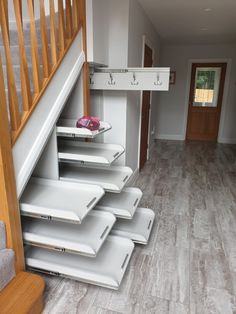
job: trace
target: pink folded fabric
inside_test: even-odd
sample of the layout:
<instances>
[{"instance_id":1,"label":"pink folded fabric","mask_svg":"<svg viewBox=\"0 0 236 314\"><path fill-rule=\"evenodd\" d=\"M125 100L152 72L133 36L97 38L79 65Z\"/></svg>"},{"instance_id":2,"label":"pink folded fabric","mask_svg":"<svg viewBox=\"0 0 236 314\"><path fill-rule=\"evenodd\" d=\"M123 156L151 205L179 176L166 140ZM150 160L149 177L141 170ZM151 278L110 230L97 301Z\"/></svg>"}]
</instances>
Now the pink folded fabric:
<instances>
[{"instance_id":1,"label":"pink folded fabric","mask_svg":"<svg viewBox=\"0 0 236 314\"><path fill-rule=\"evenodd\" d=\"M92 131L95 131L99 129L100 125L100 119L98 117L88 116L84 116L78 120L76 124L76 127L79 128L86 128Z\"/></svg>"}]
</instances>

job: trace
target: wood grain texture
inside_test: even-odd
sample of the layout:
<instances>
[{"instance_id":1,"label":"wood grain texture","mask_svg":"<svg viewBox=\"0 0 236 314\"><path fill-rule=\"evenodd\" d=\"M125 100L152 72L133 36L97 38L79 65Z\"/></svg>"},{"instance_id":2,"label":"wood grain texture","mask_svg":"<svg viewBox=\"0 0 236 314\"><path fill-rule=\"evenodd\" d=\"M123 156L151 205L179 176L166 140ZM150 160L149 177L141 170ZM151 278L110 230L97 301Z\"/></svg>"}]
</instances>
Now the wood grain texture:
<instances>
[{"instance_id":1,"label":"wood grain texture","mask_svg":"<svg viewBox=\"0 0 236 314\"><path fill-rule=\"evenodd\" d=\"M39 62L39 57L38 46L36 29L35 22L34 12L33 1L31 0L27 0L28 6L28 10L30 21L30 31L31 41L32 61L32 74L33 78L34 92L35 94L39 94L41 87L40 71Z\"/></svg>"},{"instance_id":2,"label":"wood grain texture","mask_svg":"<svg viewBox=\"0 0 236 314\"><path fill-rule=\"evenodd\" d=\"M23 107L26 112L30 109L32 103L32 99L31 95L30 86L29 73L27 60L26 53L24 38L23 24L22 21L22 8L21 4L18 0L14 0L14 6L16 21L18 33L19 51L21 58L20 57L21 81L21 90L23 102Z\"/></svg>"},{"instance_id":3,"label":"wood grain texture","mask_svg":"<svg viewBox=\"0 0 236 314\"><path fill-rule=\"evenodd\" d=\"M16 274L24 269L24 261L20 215L17 196L13 161L9 128L6 100L3 78L2 63L0 57L0 114L1 118L0 129L0 220L4 222L6 226L7 238L7 248L11 248L14 250L16 258L15 262Z\"/></svg>"},{"instance_id":4,"label":"wood grain texture","mask_svg":"<svg viewBox=\"0 0 236 314\"><path fill-rule=\"evenodd\" d=\"M49 77L50 73L50 71L49 54L48 41L47 28L45 12L44 0L41 0L40 3L40 26L41 30L42 46L42 55L43 67L43 71L44 79Z\"/></svg>"},{"instance_id":5,"label":"wood grain texture","mask_svg":"<svg viewBox=\"0 0 236 314\"><path fill-rule=\"evenodd\" d=\"M42 313L43 308L44 304L43 298L44 286L44 282L42 278L37 275L32 274L24 272L18 274L2 292L0 292L0 313L3 314L17 313L22 314L38 314Z\"/></svg>"},{"instance_id":6,"label":"wood grain texture","mask_svg":"<svg viewBox=\"0 0 236 314\"><path fill-rule=\"evenodd\" d=\"M17 95L16 85L13 67L9 37L9 33L7 16L6 11L6 6L4 6L4 1L0 1L0 20L2 37L5 51L6 64L7 70L7 78L9 106L10 115L11 119L11 127L13 132L17 130L21 122L21 118L19 110Z\"/></svg>"},{"instance_id":7,"label":"wood grain texture","mask_svg":"<svg viewBox=\"0 0 236 314\"><path fill-rule=\"evenodd\" d=\"M51 45L51 49L52 67L53 67L56 65L58 57L57 44L57 37L56 26L56 22L55 9L54 0L50 0L50 33Z\"/></svg>"},{"instance_id":8,"label":"wood grain texture","mask_svg":"<svg viewBox=\"0 0 236 314\"><path fill-rule=\"evenodd\" d=\"M236 146L201 143L190 143L166 141L158 141L153 145L150 159L146 164L137 180L135 185L141 188L145 193L140 206L153 208L156 213L156 218L149 244L145 247L137 246L122 284L118 292L59 278L45 277L47 285L45 313L84 313L89 314L93 313L158 314L234 314L236 307L236 245Z\"/></svg>"}]
</instances>

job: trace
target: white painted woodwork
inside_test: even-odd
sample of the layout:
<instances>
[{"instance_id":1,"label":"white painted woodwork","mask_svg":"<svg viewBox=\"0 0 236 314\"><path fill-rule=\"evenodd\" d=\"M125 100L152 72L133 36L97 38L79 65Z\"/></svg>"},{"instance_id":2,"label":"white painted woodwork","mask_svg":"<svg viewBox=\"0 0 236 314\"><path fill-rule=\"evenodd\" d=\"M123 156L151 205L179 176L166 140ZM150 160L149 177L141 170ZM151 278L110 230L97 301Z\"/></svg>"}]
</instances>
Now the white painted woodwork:
<instances>
[{"instance_id":1,"label":"white painted woodwork","mask_svg":"<svg viewBox=\"0 0 236 314\"><path fill-rule=\"evenodd\" d=\"M129 180L133 173L132 169L128 167L123 167L113 166L107 167L97 166L93 167L89 166L84 167L78 164L70 163L61 163L60 172L60 179L64 181L76 182L89 184L94 185L94 184L102 187L105 191L109 192L120 193Z\"/></svg>"},{"instance_id":2,"label":"white painted woodwork","mask_svg":"<svg viewBox=\"0 0 236 314\"><path fill-rule=\"evenodd\" d=\"M90 88L93 90L109 90L132 91L169 91L169 84L170 68L134 68L118 69L104 68L100 68L90 73L91 79Z\"/></svg>"},{"instance_id":3,"label":"white painted woodwork","mask_svg":"<svg viewBox=\"0 0 236 314\"><path fill-rule=\"evenodd\" d=\"M152 210L145 208L138 208L136 211L134 216L132 220L128 221L129 220L118 220L113 229L112 230L112 234L119 236L123 236L123 237L131 239L133 242L141 244L147 244L150 236L153 224L155 218L155 214Z\"/></svg>"},{"instance_id":4,"label":"white painted woodwork","mask_svg":"<svg viewBox=\"0 0 236 314\"><path fill-rule=\"evenodd\" d=\"M47 248L61 252L65 252L83 255L91 257L95 257L99 251L111 230L116 220L115 216L107 212L95 211L91 211L84 220L81 225L55 221L48 221L27 217L23 217L23 235L24 243L39 247Z\"/></svg>"},{"instance_id":5,"label":"white painted woodwork","mask_svg":"<svg viewBox=\"0 0 236 314\"><path fill-rule=\"evenodd\" d=\"M93 138L111 129L111 125L109 123L102 121L100 122L100 126L99 130L93 131L88 130L90 129L84 128L77 128L76 126L77 120L71 119L61 119L58 121L57 128L57 132L58 136L69 137L88 138Z\"/></svg>"},{"instance_id":6,"label":"white painted woodwork","mask_svg":"<svg viewBox=\"0 0 236 314\"><path fill-rule=\"evenodd\" d=\"M123 189L121 193L117 194L111 193L106 193L105 195L99 202L96 206L95 209L101 211L107 211L114 214L117 218L130 219L132 219L134 215L139 204L143 194L141 190L137 188L128 187L128 188Z\"/></svg>"},{"instance_id":7,"label":"white painted woodwork","mask_svg":"<svg viewBox=\"0 0 236 314\"><path fill-rule=\"evenodd\" d=\"M124 149L121 145L104 144L90 143L86 143L73 140L67 140L63 140L59 142L59 151L58 156L60 160L66 160L78 162L84 164L94 164L105 165L109 166L124 153Z\"/></svg>"},{"instance_id":8,"label":"white painted woodwork","mask_svg":"<svg viewBox=\"0 0 236 314\"><path fill-rule=\"evenodd\" d=\"M51 250L33 247L26 247L26 262L27 266L34 270L36 270L53 275L66 277L84 282L117 290L119 287L127 267L134 248L134 245L132 241L121 237L109 236L100 251L96 258L90 258L73 254L57 252Z\"/></svg>"},{"instance_id":9,"label":"white painted woodwork","mask_svg":"<svg viewBox=\"0 0 236 314\"><path fill-rule=\"evenodd\" d=\"M26 216L37 217L44 219L53 220L66 221L80 224L82 221L98 202L104 194L104 190L100 187L95 185L89 185L70 182L66 182L51 180L32 178L28 184L21 198L20 203L21 214Z\"/></svg>"}]
</instances>

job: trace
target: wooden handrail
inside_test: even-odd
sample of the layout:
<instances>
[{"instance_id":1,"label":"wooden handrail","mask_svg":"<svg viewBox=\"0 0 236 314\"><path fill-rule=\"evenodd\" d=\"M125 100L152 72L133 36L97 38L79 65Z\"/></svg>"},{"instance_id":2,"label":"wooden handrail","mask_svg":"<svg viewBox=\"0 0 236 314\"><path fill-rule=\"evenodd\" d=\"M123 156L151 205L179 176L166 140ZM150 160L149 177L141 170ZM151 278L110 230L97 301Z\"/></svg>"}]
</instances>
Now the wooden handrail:
<instances>
[{"instance_id":1,"label":"wooden handrail","mask_svg":"<svg viewBox=\"0 0 236 314\"><path fill-rule=\"evenodd\" d=\"M22 0L13 0L18 36L20 64L20 70L21 88L19 89L16 84L10 46L8 22L8 1L4 0L0 2L0 23L5 53L7 76L7 85L4 90L8 90L8 108L11 125L11 133L12 143L13 145L16 141L44 92L46 87L49 83L73 41L76 35L82 28L85 29L85 0L50 0L47 2L44 0L39 0L40 14L40 18L39 22L40 28L39 32L36 26L36 14L34 10L34 0L27 0L26 2L28 9L28 18L30 22L30 26L29 31L30 35L31 57L31 64L28 63L25 42L25 33L23 28L22 15ZM21 113L18 97L20 93L23 103L23 110ZM49 17L45 17L45 3L48 3ZM32 69L32 74L33 90L31 90L30 81L30 72ZM57 1L58 9L58 13L55 12L54 1ZM42 59L39 52L39 43L41 43L42 53ZM57 13L58 15L58 24L57 21Z\"/></svg>"}]
</instances>

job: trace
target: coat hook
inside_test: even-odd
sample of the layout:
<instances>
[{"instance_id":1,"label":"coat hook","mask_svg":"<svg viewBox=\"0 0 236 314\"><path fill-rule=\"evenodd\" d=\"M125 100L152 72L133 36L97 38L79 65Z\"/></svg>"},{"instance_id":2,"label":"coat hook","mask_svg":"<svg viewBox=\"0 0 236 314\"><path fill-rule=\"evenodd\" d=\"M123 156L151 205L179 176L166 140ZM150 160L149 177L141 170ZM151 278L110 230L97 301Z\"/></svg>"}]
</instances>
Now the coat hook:
<instances>
[{"instance_id":1,"label":"coat hook","mask_svg":"<svg viewBox=\"0 0 236 314\"><path fill-rule=\"evenodd\" d=\"M133 82L131 82L131 85L137 85L135 86L139 85L139 83L136 78L136 74L137 73L133 72Z\"/></svg>"},{"instance_id":2,"label":"coat hook","mask_svg":"<svg viewBox=\"0 0 236 314\"><path fill-rule=\"evenodd\" d=\"M94 85L94 83L93 79L94 73L90 73L90 85Z\"/></svg>"},{"instance_id":3,"label":"coat hook","mask_svg":"<svg viewBox=\"0 0 236 314\"><path fill-rule=\"evenodd\" d=\"M110 78L110 82L109 80L108 83L110 85L115 85L116 83L114 80L114 78L111 72L109 74Z\"/></svg>"},{"instance_id":4,"label":"coat hook","mask_svg":"<svg viewBox=\"0 0 236 314\"><path fill-rule=\"evenodd\" d=\"M160 86L163 84L160 80L160 76L161 75L157 74L157 81L153 83L155 84L153 85Z\"/></svg>"}]
</instances>

